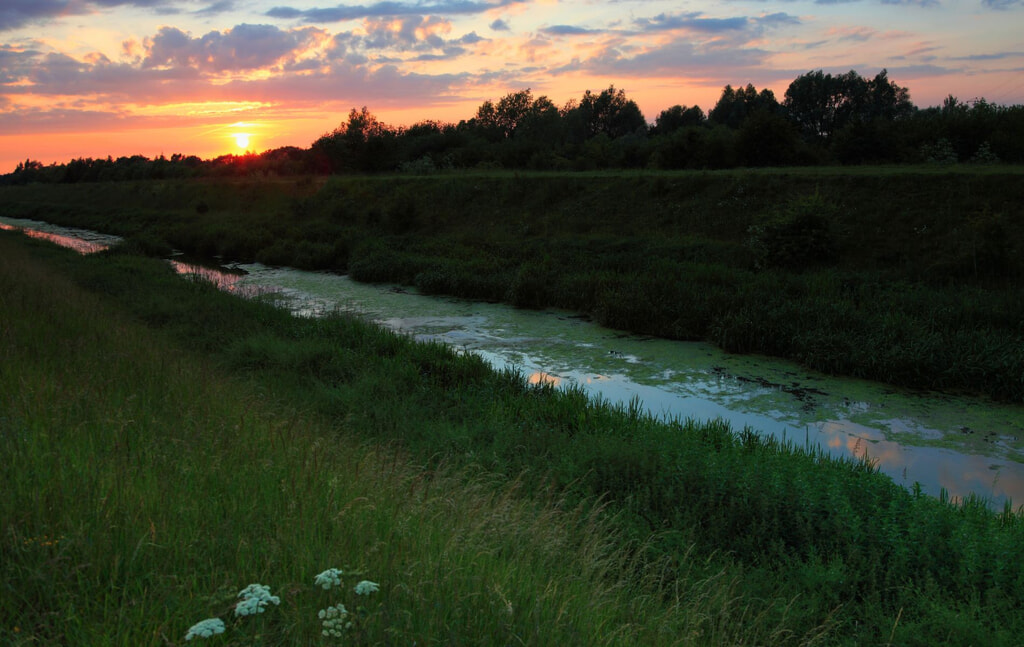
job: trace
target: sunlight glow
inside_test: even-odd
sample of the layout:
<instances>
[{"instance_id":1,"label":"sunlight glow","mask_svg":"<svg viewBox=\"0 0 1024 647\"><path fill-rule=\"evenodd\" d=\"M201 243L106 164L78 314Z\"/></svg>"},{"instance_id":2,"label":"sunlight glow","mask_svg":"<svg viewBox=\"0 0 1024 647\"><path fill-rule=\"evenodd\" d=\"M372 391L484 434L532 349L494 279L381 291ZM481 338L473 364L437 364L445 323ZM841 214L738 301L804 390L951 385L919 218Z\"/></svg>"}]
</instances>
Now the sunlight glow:
<instances>
[{"instance_id":1,"label":"sunlight glow","mask_svg":"<svg viewBox=\"0 0 1024 647\"><path fill-rule=\"evenodd\" d=\"M212 101L187 101L153 105L125 104L132 114L150 117L183 116L205 118L259 110L268 108L272 104L255 101Z\"/></svg>"},{"instance_id":2,"label":"sunlight glow","mask_svg":"<svg viewBox=\"0 0 1024 647\"><path fill-rule=\"evenodd\" d=\"M248 149L250 142L250 135L246 133L235 133L233 136L238 147L243 150Z\"/></svg>"}]
</instances>

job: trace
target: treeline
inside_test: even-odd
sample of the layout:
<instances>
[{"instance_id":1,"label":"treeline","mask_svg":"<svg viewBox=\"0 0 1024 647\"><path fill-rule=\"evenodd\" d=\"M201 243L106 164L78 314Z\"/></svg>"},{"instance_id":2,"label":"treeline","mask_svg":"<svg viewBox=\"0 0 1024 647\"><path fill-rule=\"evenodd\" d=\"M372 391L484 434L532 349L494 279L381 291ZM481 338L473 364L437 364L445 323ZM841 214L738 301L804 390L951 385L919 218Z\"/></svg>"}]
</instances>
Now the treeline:
<instances>
[{"instance_id":1,"label":"treeline","mask_svg":"<svg viewBox=\"0 0 1024 647\"><path fill-rule=\"evenodd\" d=\"M391 127L365 108L351 110L345 123L317 139L308 149L288 147L243 156L225 155L209 161L180 155L150 160L142 156L79 160L46 166L28 159L0 181L4 184L263 174L287 175L396 172L423 173L449 169L589 170L611 168L690 169L848 164L965 163L1024 163L1024 105L1000 106L981 99L963 102L950 94L940 107L920 109L912 104L908 89L890 80L885 69L870 80L853 71L833 76L818 70L796 77L780 102L771 90L727 85L713 108L707 114L698 106L675 105L661 112L650 125L636 104L614 85L598 93L589 92L559 108L546 96L535 97L528 88L482 104L472 118L455 124L428 120L406 127Z\"/></svg>"},{"instance_id":2,"label":"treeline","mask_svg":"<svg viewBox=\"0 0 1024 647\"><path fill-rule=\"evenodd\" d=\"M0 185L18 185L38 182L52 183L104 182L109 181L179 179L202 177L246 176L256 173L271 173L279 175L298 175L311 172L308 161L309 151L296 147L284 147L259 154L225 155L206 161L194 155L175 154L168 158L162 155L153 159L140 155L100 158L78 158L63 164L46 165L31 159L18 164L12 173L0 177Z\"/></svg>"}]
</instances>

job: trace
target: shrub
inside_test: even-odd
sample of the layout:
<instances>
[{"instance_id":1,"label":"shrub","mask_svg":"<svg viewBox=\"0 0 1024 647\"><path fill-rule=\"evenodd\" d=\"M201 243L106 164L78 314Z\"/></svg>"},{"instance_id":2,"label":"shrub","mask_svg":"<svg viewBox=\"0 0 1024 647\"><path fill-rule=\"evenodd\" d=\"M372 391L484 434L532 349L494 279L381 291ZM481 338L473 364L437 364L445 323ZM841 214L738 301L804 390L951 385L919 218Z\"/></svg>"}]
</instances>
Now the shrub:
<instances>
[{"instance_id":1,"label":"shrub","mask_svg":"<svg viewBox=\"0 0 1024 647\"><path fill-rule=\"evenodd\" d=\"M762 268L802 269L811 266L830 263L835 257L837 247L832 229L832 218L835 208L817 193L810 196L793 200L778 214L763 224L750 226L748 245L754 253L755 267Z\"/></svg>"}]
</instances>

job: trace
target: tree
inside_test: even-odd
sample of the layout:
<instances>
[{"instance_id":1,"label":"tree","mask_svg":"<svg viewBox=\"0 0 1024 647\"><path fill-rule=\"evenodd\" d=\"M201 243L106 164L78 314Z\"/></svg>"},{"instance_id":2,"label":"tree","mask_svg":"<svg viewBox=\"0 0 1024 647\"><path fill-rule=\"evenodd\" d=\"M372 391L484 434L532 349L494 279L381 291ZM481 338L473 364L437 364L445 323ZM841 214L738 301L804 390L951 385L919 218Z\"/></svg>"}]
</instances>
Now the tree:
<instances>
[{"instance_id":1,"label":"tree","mask_svg":"<svg viewBox=\"0 0 1024 647\"><path fill-rule=\"evenodd\" d=\"M570 116L575 126L582 130L583 138L588 139L599 134L604 134L613 139L641 131L646 131L647 124L637 104L633 101L626 98L624 91L611 86L596 96L588 89L577 106L571 108Z\"/></svg>"},{"instance_id":2,"label":"tree","mask_svg":"<svg viewBox=\"0 0 1024 647\"><path fill-rule=\"evenodd\" d=\"M532 102L529 109L523 116L517 125L517 136L522 136L534 141L541 141L549 145L561 139L562 118L557 106L546 96L541 96Z\"/></svg>"},{"instance_id":3,"label":"tree","mask_svg":"<svg viewBox=\"0 0 1024 647\"><path fill-rule=\"evenodd\" d=\"M478 108L474 121L474 126L483 132L487 140L496 142L522 136L532 139L545 136L549 137L553 135L560 117L557 107L545 95L534 100L530 88L508 94L500 99L497 104L487 101Z\"/></svg>"},{"instance_id":4,"label":"tree","mask_svg":"<svg viewBox=\"0 0 1024 647\"><path fill-rule=\"evenodd\" d=\"M398 157L401 162L414 162L429 155L435 163L439 161L447 155L450 149L459 147L465 135L457 131L454 125L433 120L425 120L416 123L400 131L397 136L400 152Z\"/></svg>"},{"instance_id":5,"label":"tree","mask_svg":"<svg viewBox=\"0 0 1024 647\"><path fill-rule=\"evenodd\" d=\"M798 160L800 143L799 136L792 124L782 116L776 113L763 110L759 110L750 115L738 130L736 145L740 163L747 166L778 166L795 164Z\"/></svg>"},{"instance_id":6,"label":"tree","mask_svg":"<svg viewBox=\"0 0 1024 647\"><path fill-rule=\"evenodd\" d=\"M502 132L505 138L511 138L515 133L517 129L527 117L533 106L533 99L530 89L508 94L499 101L495 109L496 125Z\"/></svg>"},{"instance_id":7,"label":"tree","mask_svg":"<svg viewBox=\"0 0 1024 647\"><path fill-rule=\"evenodd\" d=\"M26 159L24 163L19 162L14 171L10 177L10 184L27 184L33 182L41 181L43 178L44 165L38 161L30 159Z\"/></svg>"},{"instance_id":8,"label":"tree","mask_svg":"<svg viewBox=\"0 0 1024 647\"><path fill-rule=\"evenodd\" d=\"M355 171L377 172L395 167L395 162L389 155L389 145L395 138L395 132L375 117L364 105L360 110L353 108L348 115L348 121L330 133L319 138L312 147L319 169L326 165L329 172Z\"/></svg>"},{"instance_id":9,"label":"tree","mask_svg":"<svg viewBox=\"0 0 1024 647\"><path fill-rule=\"evenodd\" d=\"M829 140L834 133L850 124L865 124L877 119L891 120L902 119L913 113L908 91L890 82L884 69L869 82L853 70L835 77L820 70L809 72L796 78L787 89L783 105L790 117L807 136L812 139Z\"/></svg>"},{"instance_id":10,"label":"tree","mask_svg":"<svg viewBox=\"0 0 1024 647\"><path fill-rule=\"evenodd\" d=\"M882 69L868 84L868 104L862 117L868 120L881 119L896 121L905 119L913 115L915 109L911 101L908 89L897 85L888 79L886 69Z\"/></svg>"},{"instance_id":11,"label":"tree","mask_svg":"<svg viewBox=\"0 0 1024 647\"><path fill-rule=\"evenodd\" d=\"M375 137L385 135L389 130L387 126L378 120L376 116L371 113L365 105L360 110L352 109L348 116L348 122L343 128L343 137L353 144L365 143Z\"/></svg>"},{"instance_id":12,"label":"tree","mask_svg":"<svg viewBox=\"0 0 1024 647\"><path fill-rule=\"evenodd\" d=\"M779 105L772 91L768 89L762 89L759 93L752 84L748 84L745 88L733 89L731 85L725 86L722 94L715 106L708 114L708 121L712 123L726 126L736 129L740 127L747 118L757 112L779 113Z\"/></svg>"},{"instance_id":13,"label":"tree","mask_svg":"<svg viewBox=\"0 0 1024 647\"><path fill-rule=\"evenodd\" d=\"M676 105L661 112L655 121L655 125L652 130L652 134L661 135L666 135L683 128L703 125L706 120L705 114L699 106L688 107Z\"/></svg>"},{"instance_id":14,"label":"tree","mask_svg":"<svg viewBox=\"0 0 1024 647\"><path fill-rule=\"evenodd\" d=\"M487 141L494 142L500 141L505 135L502 127L499 123L497 109L492 101L487 100L479 107L475 116L468 124L471 130L478 133L484 137Z\"/></svg>"},{"instance_id":15,"label":"tree","mask_svg":"<svg viewBox=\"0 0 1024 647\"><path fill-rule=\"evenodd\" d=\"M789 116L807 137L827 139L835 129L837 106L840 95L836 82L831 75L825 75L821 69L797 77L789 86L786 91L783 104Z\"/></svg>"}]
</instances>

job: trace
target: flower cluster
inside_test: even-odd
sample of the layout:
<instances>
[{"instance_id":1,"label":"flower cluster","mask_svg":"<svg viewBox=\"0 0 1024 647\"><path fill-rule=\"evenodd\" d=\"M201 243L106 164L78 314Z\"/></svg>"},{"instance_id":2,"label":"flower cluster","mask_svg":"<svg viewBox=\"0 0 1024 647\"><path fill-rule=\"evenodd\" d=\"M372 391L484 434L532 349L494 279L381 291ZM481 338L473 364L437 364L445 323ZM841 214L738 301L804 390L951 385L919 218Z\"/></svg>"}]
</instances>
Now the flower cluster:
<instances>
[{"instance_id":1,"label":"flower cluster","mask_svg":"<svg viewBox=\"0 0 1024 647\"><path fill-rule=\"evenodd\" d=\"M208 638L214 635L224 633L225 629L225 623L219 618L210 618L201 621L190 628L185 636L185 640L189 641L197 637Z\"/></svg>"},{"instance_id":2,"label":"flower cluster","mask_svg":"<svg viewBox=\"0 0 1024 647\"><path fill-rule=\"evenodd\" d=\"M53 538L45 534L38 537L30 537L23 540L23 544L27 546L34 544L41 546L50 547L57 546L64 538L63 534L57 538Z\"/></svg>"},{"instance_id":3,"label":"flower cluster","mask_svg":"<svg viewBox=\"0 0 1024 647\"><path fill-rule=\"evenodd\" d=\"M362 580L354 588L355 593L358 595L367 595L379 591L379 584L368 580Z\"/></svg>"},{"instance_id":4,"label":"flower cluster","mask_svg":"<svg viewBox=\"0 0 1024 647\"><path fill-rule=\"evenodd\" d=\"M266 605L271 602L276 605L280 605L280 597L271 595L269 587L259 584L251 584L238 593L238 597L243 599L236 604L235 611L236 616L242 616L253 615L264 612Z\"/></svg>"},{"instance_id":5,"label":"flower cluster","mask_svg":"<svg viewBox=\"0 0 1024 647\"><path fill-rule=\"evenodd\" d=\"M322 636L342 638L343 630L352 628L352 623L347 620L348 612L344 605L339 603L337 605L328 607L319 611L318 616L322 621Z\"/></svg>"},{"instance_id":6,"label":"flower cluster","mask_svg":"<svg viewBox=\"0 0 1024 647\"><path fill-rule=\"evenodd\" d=\"M340 586L341 582L340 576L344 573L341 569L334 568L330 568L317 575L315 579L315 584L322 587L324 590L328 590L333 587Z\"/></svg>"},{"instance_id":7,"label":"flower cluster","mask_svg":"<svg viewBox=\"0 0 1024 647\"><path fill-rule=\"evenodd\" d=\"M368 616L367 610L359 605L351 613L343 604L339 603L320 610L318 615L322 623L322 635L327 638L342 638L345 632L360 631L360 625ZM271 594L270 587L260 584L251 584L237 594L240 600L235 604L235 613L236 617L251 616L263 613L268 604L280 605L280 598ZM225 623L219 618L209 618L194 625L189 629L185 637L186 642L196 638L208 638L225 632ZM325 590L329 590L341 586L341 578L344 573L341 569L330 568L317 575L314 581L315 585ZM381 588L378 583L363 579L355 585L353 589L356 595L365 596L378 592Z\"/></svg>"}]
</instances>

